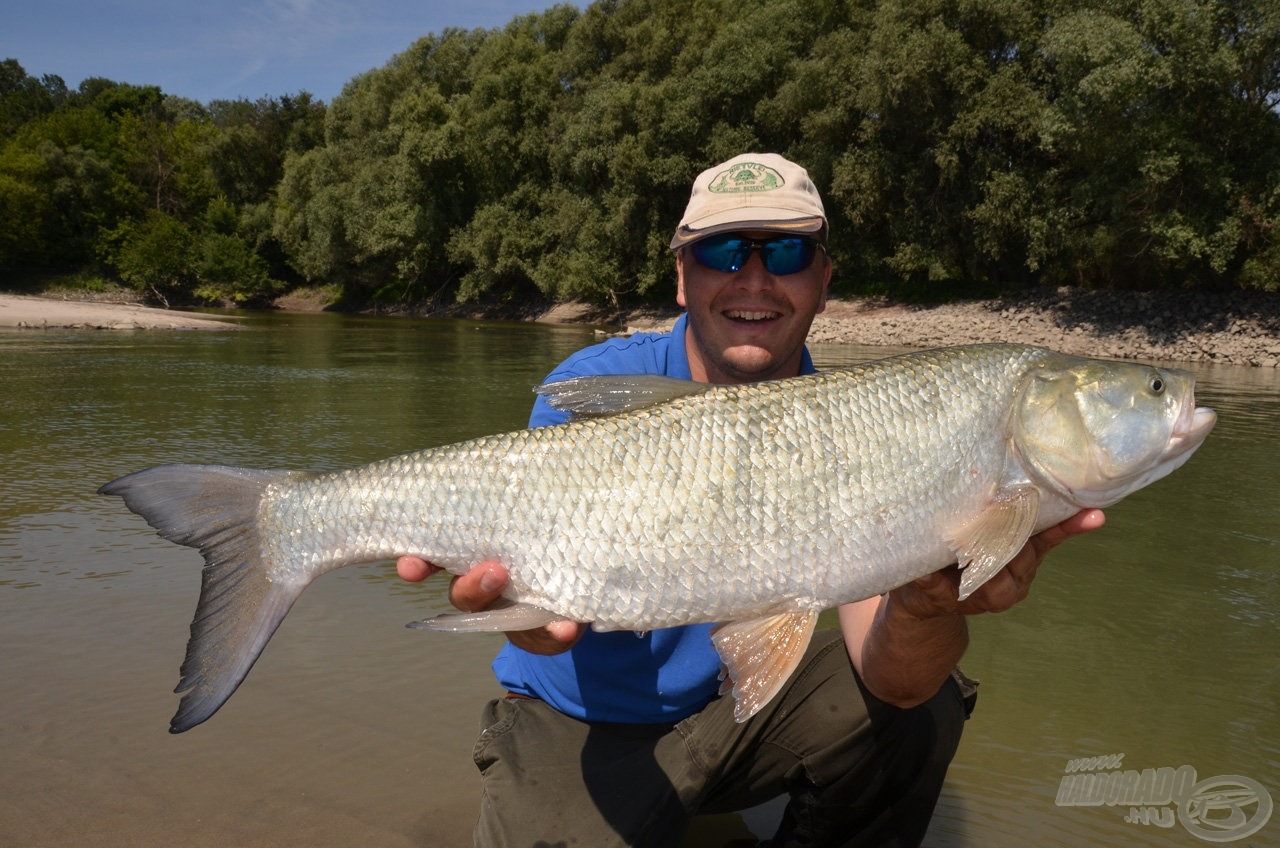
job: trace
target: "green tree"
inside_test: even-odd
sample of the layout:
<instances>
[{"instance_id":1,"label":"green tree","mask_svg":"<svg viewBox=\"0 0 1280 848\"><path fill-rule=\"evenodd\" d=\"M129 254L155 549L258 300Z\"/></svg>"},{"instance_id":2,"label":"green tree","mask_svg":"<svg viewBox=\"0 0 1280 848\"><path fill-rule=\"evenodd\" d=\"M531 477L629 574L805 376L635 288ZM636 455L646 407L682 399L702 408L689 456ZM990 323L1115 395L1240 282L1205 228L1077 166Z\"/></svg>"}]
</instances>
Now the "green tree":
<instances>
[{"instance_id":1,"label":"green tree","mask_svg":"<svg viewBox=\"0 0 1280 848\"><path fill-rule=\"evenodd\" d=\"M43 158L34 152L11 143L0 146L0 268L17 269L44 263L49 259L49 244L43 227L52 210L49 194L42 190L48 179Z\"/></svg>"},{"instance_id":2,"label":"green tree","mask_svg":"<svg viewBox=\"0 0 1280 848\"><path fill-rule=\"evenodd\" d=\"M504 58L502 65L477 72L466 125L500 126L492 138L530 136L543 147L525 141L482 142L484 152L496 148L519 186L501 191L483 189L481 208L451 242L453 257L466 268L459 293L464 297L515 288L526 279L547 296L616 300L635 293L669 296L673 279L667 241L687 197L690 179L707 163L747 149L786 149L786 128L775 134L759 118L759 109L795 60L830 21L815 4L698 2L680 4L656 1L591 5L579 18L522 18L523 29L511 25L503 34L523 49L497 38L486 44ZM564 20L571 23L562 36L527 37ZM562 44L558 53L537 51L537 46ZM533 103L531 112L516 108L518 102ZM537 92L532 102L518 93Z\"/></svg>"},{"instance_id":3,"label":"green tree","mask_svg":"<svg viewBox=\"0 0 1280 848\"><path fill-rule=\"evenodd\" d=\"M1048 6L1015 0L991 4L937 0L925 3L865 3L854 15L859 25L821 37L770 107L784 115L806 117L797 154L814 163L820 180L829 172L832 211L851 235L836 246L843 263L867 279L913 287L1070 282L1097 285L1221 285L1244 280L1243 267L1272 236L1280 131L1272 93L1279 90L1272 57L1279 32L1275 14L1262 3L1185 3L1157 0L1110 3L1058 2Z\"/></svg>"},{"instance_id":4,"label":"green tree","mask_svg":"<svg viewBox=\"0 0 1280 848\"><path fill-rule=\"evenodd\" d=\"M152 211L140 221L124 221L104 238L103 247L107 259L117 268L122 279L136 289L150 295L167 304L170 297L187 289L192 281L196 236L188 226L174 217L158 211Z\"/></svg>"},{"instance_id":5,"label":"green tree","mask_svg":"<svg viewBox=\"0 0 1280 848\"><path fill-rule=\"evenodd\" d=\"M138 196L117 168L115 134L110 120L92 109L66 107L26 123L12 137L0 145L0 172L6 175L5 201L0 228L12 233L24 233L0 257L0 267L29 267L74 268L93 261L95 240L101 228L112 226L133 208Z\"/></svg>"},{"instance_id":6,"label":"green tree","mask_svg":"<svg viewBox=\"0 0 1280 848\"><path fill-rule=\"evenodd\" d=\"M455 76L462 71L459 57L472 54L485 34L452 30L443 37L422 40L387 66L354 79L326 112L325 145L287 159L272 231L288 253L295 269L307 279L342 283L353 296L402 299L412 296L424 281L449 274L445 248L450 232L470 215L462 135L454 119L457 101L466 84Z\"/></svg>"},{"instance_id":7,"label":"green tree","mask_svg":"<svg viewBox=\"0 0 1280 848\"><path fill-rule=\"evenodd\" d=\"M201 234L192 245L191 270L195 278L191 291L196 298L205 302L250 305L264 303L282 287L270 277L266 263L244 240L235 235L208 231Z\"/></svg>"},{"instance_id":8,"label":"green tree","mask_svg":"<svg viewBox=\"0 0 1280 848\"><path fill-rule=\"evenodd\" d=\"M23 125L52 112L68 100L68 91L64 81L56 75L45 75L38 80L28 75L17 60L9 58L0 62L0 138L11 136Z\"/></svg>"},{"instance_id":9,"label":"green tree","mask_svg":"<svg viewBox=\"0 0 1280 848\"><path fill-rule=\"evenodd\" d=\"M236 216L235 233L266 265L269 278L282 280L296 277L284 247L274 235L273 226L278 194L287 156L301 154L323 143L325 107L305 92L296 95L256 100L215 101L209 105L208 112L214 131L206 136L202 153L208 176L220 200L225 200Z\"/></svg>"},{"instance_id":10,"label":"green tree","mask_svg":"<svg viewBox=\"0 0 1280 848\"><path fill-rule=\"evenodd\" d=\"M325 107L303 91L298 95L256 100L215 101L208 106L209 117L217 132L209 137L207 159L212 178L219 192L239 207L266 201L274 193L283 175L284 161L288 153L303 153L323 143Z\"/></svg>"}]
</instances>

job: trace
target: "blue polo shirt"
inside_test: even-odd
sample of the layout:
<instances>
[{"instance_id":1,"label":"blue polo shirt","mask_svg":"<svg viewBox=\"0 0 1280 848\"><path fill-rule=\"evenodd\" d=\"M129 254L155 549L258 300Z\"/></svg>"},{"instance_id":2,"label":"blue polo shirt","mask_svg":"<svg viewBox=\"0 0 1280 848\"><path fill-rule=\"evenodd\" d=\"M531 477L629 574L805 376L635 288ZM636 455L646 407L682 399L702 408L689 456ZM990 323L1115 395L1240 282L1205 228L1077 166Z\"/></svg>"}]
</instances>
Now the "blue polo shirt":
<instances>
[{"instance_id":1,"label":"blue polo shirt","mask_svg":"<svg viewBox=\"0 0 1280 848\"><path fill-rule=\"evenodd\" d=\"M702 709L717 694L720 661L709 639L710 623L657 630L639 635L631 631L600 633L589 629L571 650L554 656L534 655L507 643L494 660L493 669L501 686L511 692L541 699L563 713L582 720L642 724L676 722ZM654 374L692 380L684 341L687 317L681 315L670 333L645 333L606 341L573 354L544 380L550 382L588 375ZM538 397L531 414L530 427L563 423L569 417ZM804 350L800 373L815 372L808 350Z\"/></svg>"}]
</instances>

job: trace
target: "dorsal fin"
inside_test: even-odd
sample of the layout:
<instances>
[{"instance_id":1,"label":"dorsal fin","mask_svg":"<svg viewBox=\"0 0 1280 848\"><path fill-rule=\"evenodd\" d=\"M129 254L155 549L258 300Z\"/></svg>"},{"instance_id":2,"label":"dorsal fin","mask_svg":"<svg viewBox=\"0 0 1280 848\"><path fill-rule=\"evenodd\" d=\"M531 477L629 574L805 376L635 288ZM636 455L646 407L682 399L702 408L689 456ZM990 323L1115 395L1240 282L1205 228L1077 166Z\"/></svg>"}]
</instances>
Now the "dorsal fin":
<instances>
[{"instance_id":1,"label":"dorsal fin","mask_svg":"<svg viewBox=\"0 0 1280 848\"><path fill-rule=\"evenodd\" d=\"M555 409L569 412L575 417L594 417L611 415L654 406L711 389L711 385L657 375L602 375L579 377L543 384L534 389Z\"/></svg>"}]
</instances>

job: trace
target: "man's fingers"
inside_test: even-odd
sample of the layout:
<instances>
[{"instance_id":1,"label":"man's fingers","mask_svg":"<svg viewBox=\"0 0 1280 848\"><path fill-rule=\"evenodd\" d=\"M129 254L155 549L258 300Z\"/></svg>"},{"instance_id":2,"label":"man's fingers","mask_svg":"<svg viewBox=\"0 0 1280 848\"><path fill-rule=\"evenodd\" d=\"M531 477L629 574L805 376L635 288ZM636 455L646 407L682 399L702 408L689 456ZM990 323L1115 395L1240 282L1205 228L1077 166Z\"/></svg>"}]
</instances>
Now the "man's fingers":
<instances>
[{"instance_id":1,"label":"man's fingers","mask_svg":"<svg viewBox=\"0 0 1280 848\"><path fill-rule=\"evenodd\" d=\"M498 561L486 561L475 566L464 574L454 577L450 583L449 600L456 608L468 612L475 612L487 609L500 597L509 580L505 567ZM567 620L558 620L539 628L506 634L512 644L532 653L547 655L559 654L571 648L583 635L587 625ZM402 579L413 582L420 581L442 569L418 557L404 556L397 559L397 572Z\"/></svg>"},{"instance_id":2,"label":"man's fingers","mask_svg":"<svg viewBox=\"0 0 1280 848\"><path fill-rule=\"evenodd\" d=\"M440 568L418 557L412 556L403 556L397 559L396 565L398 576L402 579L409 582L420 582L440 570Z\"/></svg>"},{"instance_id":3,"label":"man's fingers","mask_svg":"<svg viewBox=\"0 0 1280 848\"><path fill-rule=\"evenodd\" d=\"M534 654L549 655L559 654L574 646L585 632L587 625L567 620L558 620L550 623L543 627L525 631L510 632L506 634L510 642L517 647Z\"/></svg>"},{"instance_id":4,"label":"man's fingers","mask_svg":"<svg viewBox=\"0 0 1280 848\"><path fill-rule=\"evenodd\" d=\"M508 581L508 575L504 566L497 561L487 561L477 565L464 574L454 578L450 585L449 600L456 608L469 612L473 612L486 609L499 598Z\"/></svg>"},{"instance_id":5,"label":"man's fingers","mask_svg":"<svg viewBox=\"0 0 1280 848\"><path fill-rule=\"evenodd\" d=\"M1105 524L1105 514L1099 509L1086 509L1076 514L1036 535L1033 539L1042 553L1047 551L1073 536L1100 528Z\"/></svg>"},{"instance_id":6,"label":"man's fingers","mask_svg":"<svg viewBox=\"0 0 1280 848\"><path fill-rule=\"evenodd\" d=\"M567 647L571 646L579 640L585 631L587 625L567 620L559 620L547 624L545 628L549 636L557 642Z\"/></svg>"}]
</instances>

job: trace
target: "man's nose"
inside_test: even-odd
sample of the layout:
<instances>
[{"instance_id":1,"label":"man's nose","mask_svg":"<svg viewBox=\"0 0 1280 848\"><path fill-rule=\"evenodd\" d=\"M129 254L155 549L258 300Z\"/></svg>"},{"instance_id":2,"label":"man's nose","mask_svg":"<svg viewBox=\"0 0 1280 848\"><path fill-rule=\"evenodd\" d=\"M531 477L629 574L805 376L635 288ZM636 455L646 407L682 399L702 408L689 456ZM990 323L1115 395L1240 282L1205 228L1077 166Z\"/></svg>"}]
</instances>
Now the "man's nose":
<instances>
[{"instance_id":1,"label":"man's nose","mask_svg":"<svg viewBox=\"0 0 1280 848\"><path fill-rule=\"evenodd\" d=\"M771 286L776 282L776 278L765 267L760 249L756 249L751 251L742 267L735 273L734 284L743 287L761 288Z\"/></svg>"}]
</instances>

